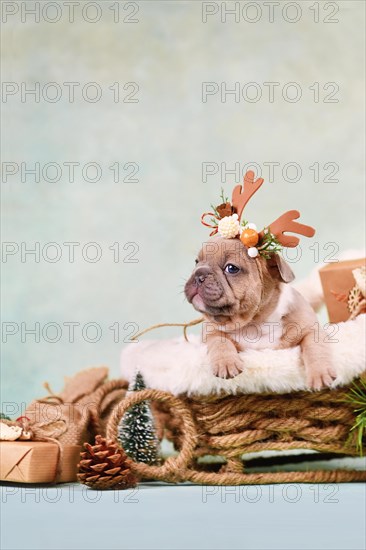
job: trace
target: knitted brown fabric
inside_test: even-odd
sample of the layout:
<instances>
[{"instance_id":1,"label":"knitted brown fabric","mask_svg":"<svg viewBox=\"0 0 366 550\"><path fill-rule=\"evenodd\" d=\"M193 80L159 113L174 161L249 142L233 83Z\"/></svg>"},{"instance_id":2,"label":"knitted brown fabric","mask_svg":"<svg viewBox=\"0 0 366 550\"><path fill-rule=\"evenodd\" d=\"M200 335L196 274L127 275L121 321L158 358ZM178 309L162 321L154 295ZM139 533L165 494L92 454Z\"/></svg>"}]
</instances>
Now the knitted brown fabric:
<instances>
[{"instance_id":1,"label":"knitted brown fabric","mask_svg":"<svg viewBox=\"0 0 366 550\"><path fill-rule=\"evenodd\" d=\"M168 458L162 466L151 466L140 463L132 463L131 469L139 476L174 482L187 481L203 484L226 485L296 482L335 482L366 481L366 472L357 470L325 470L297 472L244 473L241 457L244 453L271 450L311 449L316 451L353 456L359 455L355 443L356 433L350 432L355 420L354 407L343 400L349 388L344 387L336 389L327 389L317 392L296 392L288 394L257 394L230 396L174 397L169 393L158 390L143 390L127 397L114 409L107 426L107 438L116 439L118 423L125 412L133 405L145 399L153 400L154 414L165 429L165 436L173 441L179 452L178 456ZM226 466L218 472L208 472L197 466L196 460L205 455L218 455L226 458Z\"/></svg>"},{"instance_id":2,"label":"knitted brown fabric","mask_svg":"<svg viewBox=\"0 0 366 550\"><path fill-rule=\"evenodd\" d=\"M104 367L96 367L81 371L67 380L65 387L60 394L51 393L43 398L32 401L26 408L25 415L29 420L32 428L53 424L57 421L64 421L65 429L56 437L62 445L81 445L86 441L92 441L96 434L104 434L107 421L112 410L123 398L127 390L128 383L120 379L105 381L109 370Z\"/></svg>"}]
</instances>

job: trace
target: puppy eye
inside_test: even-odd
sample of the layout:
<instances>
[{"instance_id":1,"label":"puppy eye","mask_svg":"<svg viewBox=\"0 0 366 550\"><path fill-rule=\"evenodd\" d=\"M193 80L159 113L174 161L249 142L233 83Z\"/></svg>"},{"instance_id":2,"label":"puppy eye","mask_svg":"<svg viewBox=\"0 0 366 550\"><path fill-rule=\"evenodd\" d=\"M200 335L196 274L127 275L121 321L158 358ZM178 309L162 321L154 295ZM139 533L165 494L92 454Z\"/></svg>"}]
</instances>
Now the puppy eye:
<instances>
[{"instance_id":1,"label":"puppy eye","mask_svg":"<svg viewBox=\"0 0 366 550\"><path fill-rule=\"evenodd\" d=\"M224 271L227 273L231 274L235 274L239 272L240 270L240 268L232 264L227 264Z\"/></svg>"},{"instance_id":2,"label":"puppy eye","mask_svg":"<svg viewBox=\"0 0 366 550\"><path fill-rule=\"evenodd\" d=\"M196 266L199 262L199 260L197 259L195 259L195 264Z\"/></svg>"}]
</instances>

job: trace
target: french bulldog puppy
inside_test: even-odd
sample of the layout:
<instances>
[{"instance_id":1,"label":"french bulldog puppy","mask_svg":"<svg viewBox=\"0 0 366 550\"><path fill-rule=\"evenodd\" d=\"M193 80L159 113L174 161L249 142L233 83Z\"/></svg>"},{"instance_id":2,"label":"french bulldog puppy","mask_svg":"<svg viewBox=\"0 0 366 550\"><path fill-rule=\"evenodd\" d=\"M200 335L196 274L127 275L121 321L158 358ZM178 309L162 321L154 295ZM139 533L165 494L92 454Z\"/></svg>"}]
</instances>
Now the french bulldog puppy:
<instances>
[{"instance_id":1,"label":"french bulldog puppy","mask_svg":"<svg viewBox=\"0 0 366 550\"><path fill-rule=\"evenodd\" d=\"M306 372L307 385L313 389L320 389L325 386L330 386L336 375L331 363L330 351L325 341L326 337L319 325L315 313L308 302L293 288L286 284L294 280L294 275L287 263L278 254L274 254L267 260L260 256L254 258L248 257L247 248L237 239L225 239L221 237L214 237L204 244L198 255L195 268L185 287L185 295L196 310L202 313L205 319L203 326L203 341L207 343L209 358L214 375L224 378L236 377L246 367L238 353L246 349L282 349L300 345Z\"/></svg>"}]
</instances>

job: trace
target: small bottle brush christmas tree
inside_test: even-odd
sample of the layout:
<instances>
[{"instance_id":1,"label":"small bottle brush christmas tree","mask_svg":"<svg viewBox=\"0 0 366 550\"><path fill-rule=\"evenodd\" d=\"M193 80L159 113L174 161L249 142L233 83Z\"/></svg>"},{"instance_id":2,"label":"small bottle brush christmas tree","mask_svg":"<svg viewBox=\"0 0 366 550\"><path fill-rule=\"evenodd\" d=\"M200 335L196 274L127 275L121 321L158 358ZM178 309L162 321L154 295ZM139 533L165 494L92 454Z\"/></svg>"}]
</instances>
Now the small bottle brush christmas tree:
<instances>
[{"instance_id":1,"label":"small bottle brush christmas tree","mask_svg":"<svg viewBox=\"0 0 366 550\"><path fill-rule=\"evenodd\" d=\"M142 462L148 464L153 464L158 462L159 442L156 435L154 422L150 407L146 400L131 407L125 414L120 423L118 431L118 439L124 450L129 457L136 462ZM144 390L146 387L144 380L141 374L137 372L128 389L129 392Z\"/></svg>"}]
</instances>

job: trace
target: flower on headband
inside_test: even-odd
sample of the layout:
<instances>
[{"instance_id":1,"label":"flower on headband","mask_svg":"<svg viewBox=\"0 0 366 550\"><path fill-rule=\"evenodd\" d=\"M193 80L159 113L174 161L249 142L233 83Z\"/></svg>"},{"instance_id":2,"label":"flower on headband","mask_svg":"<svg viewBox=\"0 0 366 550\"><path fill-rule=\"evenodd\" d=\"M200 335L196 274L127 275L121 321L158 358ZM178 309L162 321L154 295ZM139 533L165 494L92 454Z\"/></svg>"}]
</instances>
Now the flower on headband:
<instances>
[{"instance_id":1,"label":"flower on headband","mask_svg":"<svg viewBox=\"0 0 366 550\"><path fill-rule=\"evenodd\" d=\"M202 224L213 229L210 235L218 233L222 237L228 239L239 238L248 251L250 257L255 258L259 254L267 259L273 254L277 253L284 247L296 247L300 241L298 237L284 234L288 232L296 233L304 236L311 237L316 233L312 227L294 221L301 215L297 210L287 211L262 231L258 232L255 224L244 221L240 224L240 219L244 208L253 194L258 190L264 181L261 177L254 181L254 172L249 171L245 174L243 185L237 185L233 191L231 204L221 191L222 204L216 207L212 206L213 212L204 213L201 217ZM205 216L210 216L210 223L204 222Z\"/></svg>"},{"instance_id":2,"label":"flower on headband","mask_svg":"<svg viewBox=\"0 0 366 550\"><path fill-rule=\"evenodd\" d=\"M222 237L230 239L230 238L234 238L239 234L240 228L239 220L237 214L231 214L233 215L226 216L220 219L218 223L218 232Z\"/></svg>"},{"instance_id":3,"label":"flower on headband","mask_svg":"<svg viewBox=\"0 0 366 550\"><path fill-rule=\"evenodd\" d=\"M215 208L214 209L217 215L221 218L227 217L232 215L233 212L231 204L228 202L226 202L220 205Z\"/></svg>"}]
</instances>

